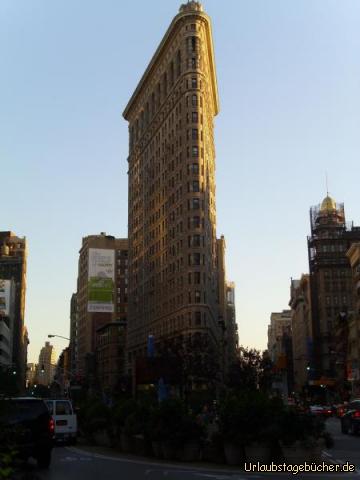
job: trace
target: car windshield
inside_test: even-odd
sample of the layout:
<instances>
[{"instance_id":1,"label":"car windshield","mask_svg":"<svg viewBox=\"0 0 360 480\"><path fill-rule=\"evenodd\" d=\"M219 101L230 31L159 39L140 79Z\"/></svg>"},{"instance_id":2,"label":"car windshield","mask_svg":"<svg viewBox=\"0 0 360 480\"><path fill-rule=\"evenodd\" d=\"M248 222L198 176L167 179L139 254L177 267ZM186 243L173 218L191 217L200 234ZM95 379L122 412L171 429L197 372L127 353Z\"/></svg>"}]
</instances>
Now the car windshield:
<instances>
[{"instance_id":1,"label":"car windshield","mask_svg":"<svg viewBox=\"0 0 360 480\"><path fill-rule=\"evenodd\" d=\"M72 413L71 406L69 402L67 401L57 401L56 404L56 415L71 415Z\"/></svg>"}]
</instances>

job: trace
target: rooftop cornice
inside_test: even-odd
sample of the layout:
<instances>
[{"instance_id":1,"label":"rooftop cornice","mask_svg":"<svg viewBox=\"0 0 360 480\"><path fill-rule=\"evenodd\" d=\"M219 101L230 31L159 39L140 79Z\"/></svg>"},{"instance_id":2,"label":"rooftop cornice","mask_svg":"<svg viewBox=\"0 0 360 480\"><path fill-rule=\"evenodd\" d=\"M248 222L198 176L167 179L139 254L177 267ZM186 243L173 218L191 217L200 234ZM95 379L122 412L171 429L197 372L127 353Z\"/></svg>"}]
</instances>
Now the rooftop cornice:
<instances>
[{"instance_id":1,"label":"rooftop cornice","mask_svg":"<svg viewBox=\"0 0 360 480\"><path fill-rule=\"evenodd\" d=\"M196 16L205 20L207 24L207 30L206 28L209 57L209 62L211 73L215 116L219 111L219 104L217 82L214 58L214 49L211 31L211 21L209 16L204 11L191 9L185 9L177 14L172 21L146 69L128 103L123 112L123 117L127 120L129 120L129 115L136 102L136 100L142 91L146 84L146 82L163 52L173 31L181 20L187 17Z\"/></svg>"}]
</instances>

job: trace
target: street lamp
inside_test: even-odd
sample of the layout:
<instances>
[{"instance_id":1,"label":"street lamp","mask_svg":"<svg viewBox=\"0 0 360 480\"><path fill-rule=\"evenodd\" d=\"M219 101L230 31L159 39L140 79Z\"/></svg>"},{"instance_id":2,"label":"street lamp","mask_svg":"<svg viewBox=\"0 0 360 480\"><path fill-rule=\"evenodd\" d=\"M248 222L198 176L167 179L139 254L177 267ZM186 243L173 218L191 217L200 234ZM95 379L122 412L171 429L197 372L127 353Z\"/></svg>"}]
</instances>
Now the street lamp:
<instances>
[{"instance_id":1,"label":"street lamp","mask_svg":"<svg viewBox=\"0 0 360 480\"><path fill-rule=\"evenodd\" d=\"M52 334L48 334L48 338L51 338L55 337L64 339L70 341L70 338L59 335Z\"/></svg>"}]
</instances>

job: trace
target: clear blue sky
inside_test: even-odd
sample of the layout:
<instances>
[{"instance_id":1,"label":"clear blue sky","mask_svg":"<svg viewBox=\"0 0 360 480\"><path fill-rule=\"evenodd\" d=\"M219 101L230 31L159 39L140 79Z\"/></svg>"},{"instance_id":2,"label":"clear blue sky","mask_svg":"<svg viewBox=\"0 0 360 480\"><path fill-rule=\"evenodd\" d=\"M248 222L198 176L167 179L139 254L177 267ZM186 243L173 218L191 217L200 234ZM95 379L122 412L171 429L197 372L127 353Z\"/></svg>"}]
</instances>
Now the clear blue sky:
<instances>
[{"instance_id":1,"label":"clear blue sky","mask_svg":"<svg viewBox=\"0 0 360 480\"><path fill-rule=\"evenodd\" d=\"M224 234L227 241L227 277L236 282L236 304L241 344L262 348L266 346L267 326L271 312L288 308L290 278L308 271L306 237L309 232L309 207L320 202L325 194L325 170L329 177L329 190L337 201L344 201L347 218L360 225L359 180L360 122L360 2L356 0L206 0L203 5L212 18L220 100L220 113L216 119L218 235ZM120 237L127 236L127 124L122 118L122 112L145 68L180 4L177 0L162 0L129 2L84 0L1 0L0 5L0 168L2 207L0 213L0 230L10 229L28 239L29 252L28 263L26 321L30 335L29 360L35 360L48 333L69 334L69 298L76 288L78 250L83 236L104 231ZM60 340L54 343L59 351L66 344Z\"/></svg>"}]
</instances>

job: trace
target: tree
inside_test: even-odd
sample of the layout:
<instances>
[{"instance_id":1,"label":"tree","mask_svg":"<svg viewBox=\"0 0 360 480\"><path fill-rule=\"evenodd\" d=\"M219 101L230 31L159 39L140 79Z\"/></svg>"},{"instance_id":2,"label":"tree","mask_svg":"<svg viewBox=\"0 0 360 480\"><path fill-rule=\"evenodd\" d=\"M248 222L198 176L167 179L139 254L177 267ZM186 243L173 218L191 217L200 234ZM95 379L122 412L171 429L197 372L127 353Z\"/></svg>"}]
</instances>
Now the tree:
<instances>
[{"instance_id":1,"label":"tree","mask_svg":"<svg viewBox=\"0 0 360 480\"><path fill-rule=\"evenodd\" d=\"M264 392L268 392L270 391L273 379L273 365L266 351L262 353L261 351L244 347L240 347L239 351L239 355L236 361L229 367L229 371L227 379L227 386L234 390L245 390L249 391L256 390L260 390Z\"/></svg>"},{"instance_id":2,"label":"tree","mask_svg":"<svg viewBox=\"0 0 360 480\"><path fill-rule=\"evenodd\" d=\"M169 382L179 386L181 396L185 396L192 390L204 385L207 389L214 389L219 381L219 353L206 334L196 333L190 337L162 338L157 345L157 354L166 370L167 365L172 367L169 377Z\"/></svg>"}]
</instances>

